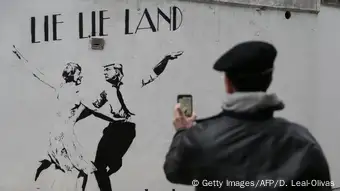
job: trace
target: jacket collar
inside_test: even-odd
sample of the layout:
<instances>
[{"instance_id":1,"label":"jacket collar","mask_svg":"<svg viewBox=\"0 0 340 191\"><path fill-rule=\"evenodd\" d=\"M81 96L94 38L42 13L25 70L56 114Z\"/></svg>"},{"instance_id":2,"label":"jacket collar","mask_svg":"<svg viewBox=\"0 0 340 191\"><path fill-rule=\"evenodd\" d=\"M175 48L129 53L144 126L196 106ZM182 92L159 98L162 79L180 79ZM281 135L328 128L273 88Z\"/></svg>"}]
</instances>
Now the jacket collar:
<instances>
[{"instance_id":1,"label":"jacket collar","mask_svg":"<svg viewBox=\"0 0 340 191\"><path fill-rule=\"evenodd\" d=\"M273 115L274 111L282 110L285 106L283 102L278 98L276 94L270 94L263 92L237 92L228 95L227 98L222 107L224 113L230 116L247 119L266 119L274 116Z\"/></svg>"}]
</instances>

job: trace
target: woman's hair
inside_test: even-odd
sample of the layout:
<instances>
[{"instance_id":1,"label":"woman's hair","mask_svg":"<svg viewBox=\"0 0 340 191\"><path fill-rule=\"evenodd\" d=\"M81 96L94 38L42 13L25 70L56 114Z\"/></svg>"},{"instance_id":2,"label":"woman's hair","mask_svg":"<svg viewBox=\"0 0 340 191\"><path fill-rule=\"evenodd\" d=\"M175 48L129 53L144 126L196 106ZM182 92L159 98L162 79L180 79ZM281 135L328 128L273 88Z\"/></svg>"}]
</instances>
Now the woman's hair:
<instances>
[{"instance_id":1,"label":"woman's hair","mask_svg":"<svg viewBox=\"0 0 340 191\"><path fill-rule=\"evenodd\" d=\"M81 72L82 69L80 65L76 63L70 62L68 63L67 63L62 73L62 76L66 83L73 82L74 80L74 75L77 70L79 70Z\"/></svg>"}]
</instances>

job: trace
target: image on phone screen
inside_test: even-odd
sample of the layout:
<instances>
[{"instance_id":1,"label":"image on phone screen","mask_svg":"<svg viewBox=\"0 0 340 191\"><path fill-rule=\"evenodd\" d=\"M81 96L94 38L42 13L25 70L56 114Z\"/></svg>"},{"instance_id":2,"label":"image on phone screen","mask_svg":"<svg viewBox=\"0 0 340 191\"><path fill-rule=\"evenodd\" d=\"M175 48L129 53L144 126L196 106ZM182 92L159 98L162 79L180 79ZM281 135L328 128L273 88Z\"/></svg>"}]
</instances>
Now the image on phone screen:
<instances>
[{"instance_id":1,"label":"image on phone screen","mask_svg":"<svg viewBox=\"0 0 340 191\"><path fill-rule=\"evenodd\" d=\"M193 105L192 95L178 95L177 100L178 104L179 102L181 106L181 109L183 112L185 116L189 117L191 116L193 112L193 108L192 103Z\"/></svg>"}]
</instances>

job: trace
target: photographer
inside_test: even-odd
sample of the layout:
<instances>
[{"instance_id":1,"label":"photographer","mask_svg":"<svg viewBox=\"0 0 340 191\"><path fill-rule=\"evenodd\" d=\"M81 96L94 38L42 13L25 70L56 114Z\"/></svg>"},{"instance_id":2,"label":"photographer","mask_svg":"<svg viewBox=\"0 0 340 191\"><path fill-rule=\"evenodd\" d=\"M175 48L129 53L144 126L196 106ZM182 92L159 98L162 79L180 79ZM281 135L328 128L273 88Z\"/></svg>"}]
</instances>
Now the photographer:
<instances>
[{"instance_id":1,"label":"photographer","mask_svg":"<svg viewBox=\"0 0 340 191\"><path fill-rule=\"evenodd\" d=\"M274 117L274 112L284 109L284 104L276 95L266 92L272 81L272 75L277 51L274 46L265 42L251 41L236 45L218 59L213 68L218 71L225 73L225 88L228 95L220 113L214 116L200 120L195 121L195 114L191 117L185 117L178 104L176 105L173 124L176 130L163 167L167 179L172 183L196 186L197 191L210 190L225 190L229 191L240 190L245 191L249 190L312 191L330 191L333 184L330 179L329 167L322 150L317 141L305 127L282 118ZM249 184L237 184L241 182L248 182ZM312 184L315 179L318 184Z\"/></svg>"}]
</instances>

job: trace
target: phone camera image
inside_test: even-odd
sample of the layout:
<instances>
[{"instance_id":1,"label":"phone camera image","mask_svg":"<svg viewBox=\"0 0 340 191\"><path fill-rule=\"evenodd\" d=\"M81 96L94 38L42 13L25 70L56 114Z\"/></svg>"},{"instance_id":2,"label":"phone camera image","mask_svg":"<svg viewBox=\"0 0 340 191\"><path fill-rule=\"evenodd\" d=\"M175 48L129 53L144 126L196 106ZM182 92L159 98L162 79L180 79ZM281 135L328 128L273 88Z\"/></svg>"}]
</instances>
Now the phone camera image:
<instances>
[{"instance_id":1,"label":"phone camera image","mask_svg":"<svg viewBox=\"0 0 340 191\"><path fill-rule=\"evenodd\" d=\"M192 106L192 96L190 95L179 95L178 98L178 103L180 103L181 109L183 112L185 116L189 117L191 116L193 111Z\"/></svg>"}]
</instances>

